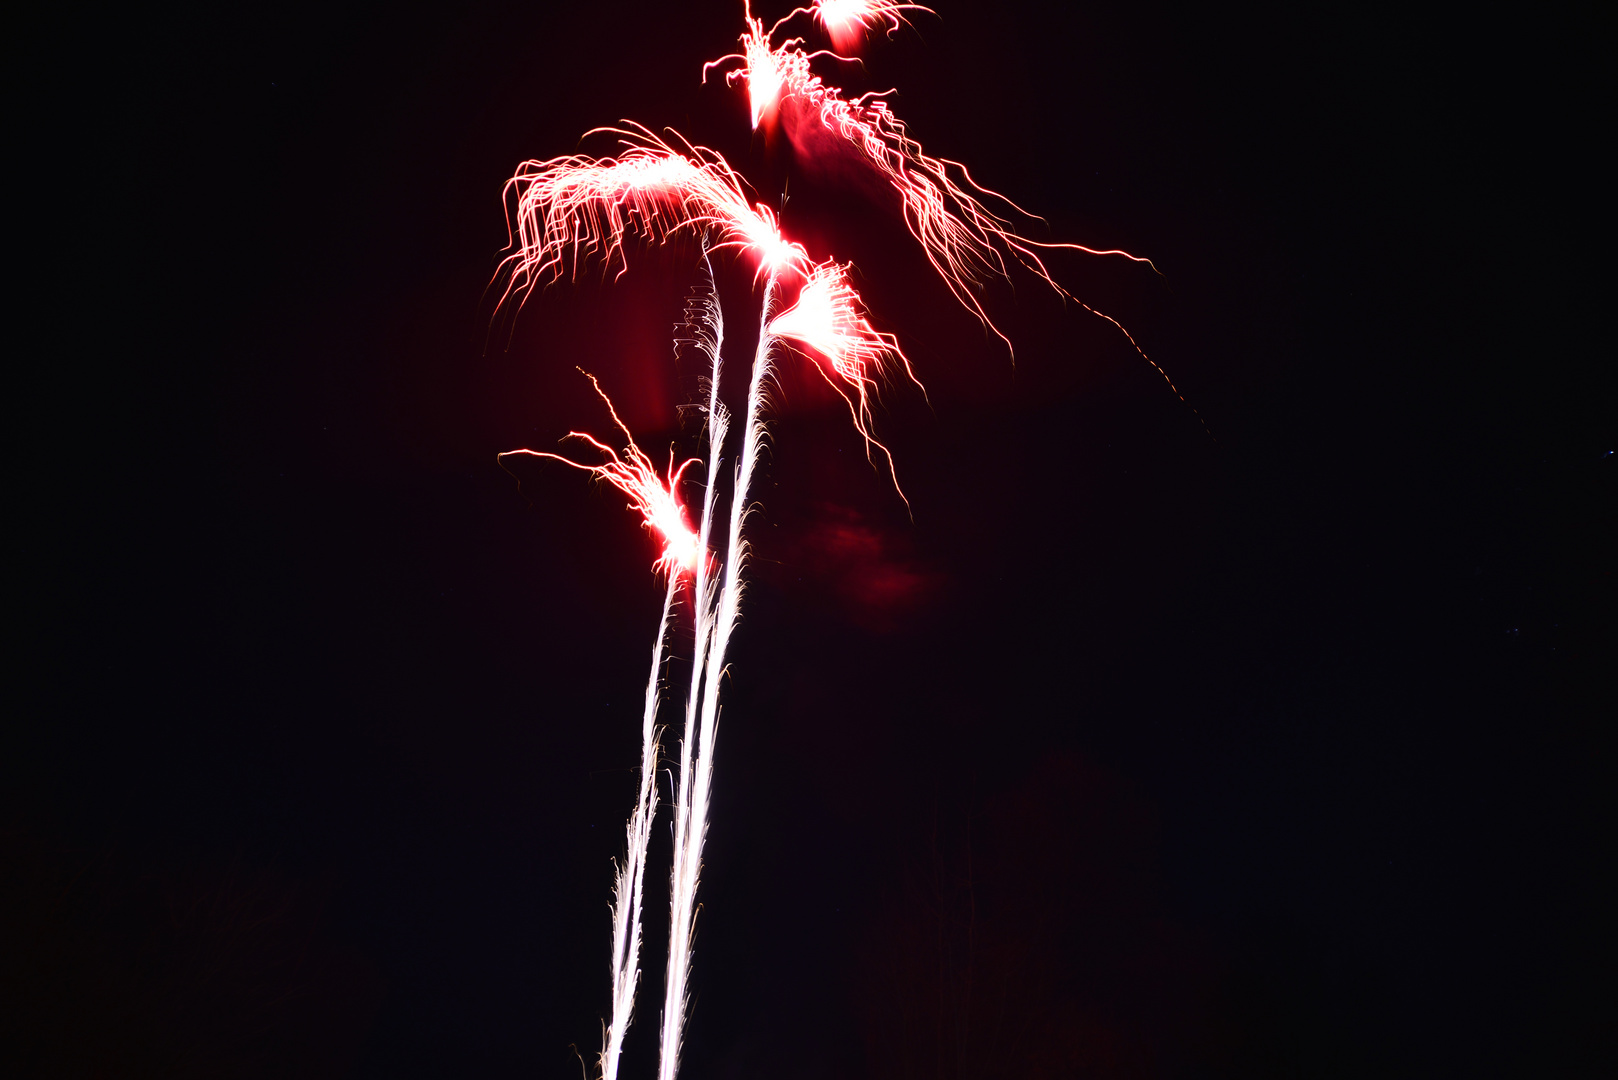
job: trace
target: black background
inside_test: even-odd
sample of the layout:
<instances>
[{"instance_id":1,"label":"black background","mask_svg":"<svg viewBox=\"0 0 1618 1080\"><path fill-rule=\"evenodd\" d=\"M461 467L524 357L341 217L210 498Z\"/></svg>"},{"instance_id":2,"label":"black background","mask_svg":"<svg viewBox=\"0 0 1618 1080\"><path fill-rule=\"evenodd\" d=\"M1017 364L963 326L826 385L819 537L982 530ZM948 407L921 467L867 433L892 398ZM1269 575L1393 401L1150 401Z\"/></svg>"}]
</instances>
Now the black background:
<instances>
[{"instance_id":1,"label":"black background","mask_svg":"<svg viewBox=\"0 0 1618 1080\"><path fill-rule=\"evenodd\" d=\"M685 1076L698 1077L1593 1076L1612 956L1598 926L1612 654L1612 413L1606 264L1611 65L1582 17L1386 8L949 4L837 75L851 90L886 89L923 144L1049 220L1029 233L1149 254L1164 276L1120 260L1057 256L1057 277L1127 326L1186 394L1183 405L1112 327L1020 277L986 294L1017 355L984 338L913 251L892 208L799 168L786 145L750 136L742 94L698 74L740 31L739 4L238 5L228 12L70 10L24 32L14 73L13 242L8 695L3 739L4 1051L28 1076L576 1076L607 1008L607 897L635 777L639 695L661 590L647 569L656 550L617 496L560 467L497 468L495 453L606 425L575 364L598 373L647 449L694 445L676 410L697 392L669 345L696 263L691 246L631 250L628 276L553 285L502 316L487 291L506 240L500 186L521 160L573 151L586 128L630 117L723 150L817 257L851 258L878 324L901 335L931 396L896 384L878 414L915 516L866 463L839 401L788 363L754 525L758 556L722 725ZM649 1074L666 928L661 888L651 889L647 977L623 1075ZM734 376L752 347L748 273L723 271ZM667 827L658 827L652 884L667 872Z\"/></svg>"}]
</instances>

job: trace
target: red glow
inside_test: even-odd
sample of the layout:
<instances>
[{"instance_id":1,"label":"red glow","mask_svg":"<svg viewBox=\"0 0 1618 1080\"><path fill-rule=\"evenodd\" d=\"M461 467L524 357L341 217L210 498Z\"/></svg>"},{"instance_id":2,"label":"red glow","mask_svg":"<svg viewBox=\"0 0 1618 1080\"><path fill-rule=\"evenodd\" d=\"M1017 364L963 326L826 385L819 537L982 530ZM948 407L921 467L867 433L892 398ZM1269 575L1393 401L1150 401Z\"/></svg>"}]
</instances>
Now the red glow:
<instances>
[{"instance_id":1,"label":"red glow","mask_svg":"<svg viewBox=\"0 0 1618 1080\"><path fill-rule=\"evenodd\" d=\"M813 522L798 533L785 554L789 562L778 570L782 586L803 589L807 603L835 608L842 617L877 633L897 630L909 619L926 610L947 579L915 556L909 530L887 528L852 507L835 503L817 505Z\"/></svg>"}]
</instances>

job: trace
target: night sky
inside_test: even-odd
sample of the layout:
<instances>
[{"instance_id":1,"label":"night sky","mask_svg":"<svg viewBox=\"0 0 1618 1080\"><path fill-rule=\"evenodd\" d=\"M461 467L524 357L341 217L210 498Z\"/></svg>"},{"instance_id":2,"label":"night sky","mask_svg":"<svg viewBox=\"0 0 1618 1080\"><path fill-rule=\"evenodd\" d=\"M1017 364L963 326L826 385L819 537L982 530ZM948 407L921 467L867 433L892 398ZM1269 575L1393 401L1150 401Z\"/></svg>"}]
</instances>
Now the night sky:
<instances>
[{"instance_id":1,"label":"night sky","mask_svg":"<svg viewBox=\"0 0 1618 1080\"><path fill-rule=\"evenodd\" d=\"M1607 268L1611 70L1606 33L1571 16L1353 7L938 2L938 11L833 74L849 91L884 90L922 144L1043 217L1027 235L1148 254L1157 266L1061 253L1049 265L1072 293L1120 320L1184 393L1183 403L1115 328L1018 273L983 292L1014 357L954 302L907 236L892 200L749 130L745 96L699 70L735 45L741 3L244 4L213 12L62 13L26 30L14 69L13 248L7 678L0 756L0 1038L8 1075L64 1077L578 1077L607 1013L608 895L637 776L640 697L662 592L649 567L658 550L617 493L551 462L498 467L495 454L607 423L577 365L595 372L648 452L696 451L697 371L671 348L699 251L630 245L627 276L590 271L497 312L503 183L521 161L574 151L587 128L631 118L722 150L815 258L849 259L876 324L900 337L928 391L895 382L875 414L914 514L867 459L843 405L801 360L784 362L752 530L757 556L724 701L684 1076L701 1079L1600 1076L1596 1036L1610 1021L1610 834L1615 433ZM651 1076L666 934L667 816L653 833L644 989L622 1076ZM757 325L751 267L721 264L735 408Z\"/></svg>"}]
</instances>

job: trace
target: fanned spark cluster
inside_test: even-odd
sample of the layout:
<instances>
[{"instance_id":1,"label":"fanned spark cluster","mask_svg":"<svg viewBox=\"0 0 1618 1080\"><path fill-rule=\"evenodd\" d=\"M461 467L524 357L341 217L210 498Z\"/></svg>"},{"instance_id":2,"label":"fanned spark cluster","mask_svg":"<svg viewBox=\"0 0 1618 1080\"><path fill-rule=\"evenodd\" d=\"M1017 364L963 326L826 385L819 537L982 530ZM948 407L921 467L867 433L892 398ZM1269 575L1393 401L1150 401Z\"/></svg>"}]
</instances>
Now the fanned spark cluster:
<instances>
[{"instance_id":1,"label":"fanned spark cluster","mask_svg":"<svg viewBox=\"0 0 1618 1080\"><path fill-rule=\"evenodd\" d=\"M870 31L879 27L889 37L909 21L905 14L910 11L933 14L932 10L924 6L881 0L816 0L811 6L797 8L773 25L771 34L798 16L807 15L817 22L836 48L851 51L858 47Z\"/></svg>"},{"instance_id":2,"label":"fanned spark cluster","mask_svg":"<svg viewBox=\"0 0 1618 1080\"><path fill-rule=\"evenodd\" d=\"M932 14L931 9L919 5L894 3L889 0L818 0L811 9L798 9L786 17L790 18L801 13L811 13L838 49L851 49L858 45L868 31L880 24L890 36L908 21L904 14L907 10Z\"/></svg>"},{"instance_id":3,"label":"fanned spark cluster","mask_svg":"<svg viewBox=\"0 0 1618 1080\"><path fill-rule=\"evenodd\" d=\"M914 381L914 374L895 337L875 330L862 313L860 298L848 281L846 266L828 262L817 266L800 289L796 303L770 321L767 332L776 337L791 339L816 351L827 359L836 373L848 383L872 383L871 372L889 358L899 360Z\"/></svg>"},{"instance_id":4,"label":"fanned spark cluster","mask_svg":"<svg viewBox=\"0 0 1618 1080\"><path fill-rule=\"evenodd\" d=\"M691 460L658 473L591 376L626 444L622 453L587 433L571 432L603 455L602 464L585 464L554 453L524 450L512 453L562 461L619 487L663 548L653 567L668 578L643 709L641 783L626 830L627 856L617 867L613 912L612 1009L600 1056L601 1080L615 1080L638 985L644 875L651 823L657 812L658 716L664 651L678 592L688 598L693 649L674 796L669 945L660 1031L659 1080L677 1080L687 1010L701 864L711 800L714 746L729 643L739 621L748 545L744 530L765 431L764 414L777 351L799 352L845 398L857 432L893 466L892 453L873 436L871 401L896 368L921 385L896 337L875 329L843 261L816 258L783 234L779 220L717 152L625 122L626 126L594 129L619 141L616 156L569 155L522 164L506 187L512 251L501 264L507 286L501 302L599 259L605 271L626 272L630 239L657 245L686 234L701 242L704 279L687 306L685 344L708 363L705 477L699 527L693 530L679 490ZM1032 220L1040 220L975 182L963 164L926 154L880 93L850 98L812 72L812 60L850 58L829 50L807 52L802 38L774 41L784 24L804 15L846 53L875 33L893 34L925 7L882 0L813 0L766 29L745 2L741 51L704 66L746 86L753 128L784 129L797 155L806 160L849 151L897 194L905 227L955 299L1008 346L978 296L983 283L1022 265L1062 296L1080 303L1054 279L1039 253L1062 249L1151 263L1127 252L1031 241L980 200L980 195ZM724 324L710 256L725 251L749 260L763 294L738 451L731 451L730 417L719 395ZM716 547L717 492L727 464L731 486L723 548Z\"/></svg>"},{"instance_id":5,"label":"fanned spark cluster","mask_svg":"<svg viewBox=\"0 0 1618 1080\"><path fill-rule=\"evenodd\" d=\"M691 527L677 490L685 470L698 459L690 459L675 468L672 453L666 477L660 477L650 459L636 444L595 377L584 372L606 405L614 423L624 435L626 442L626 457L588 433L570 431L566 437L585 441L606 456L606 463L594 465L580 463L558 454L526 449L507 452L500 457L520 455L552 459L592 474L616 487L630 497L629 508L641 513L644 527L662 539L663 550L653 567L671 577L694 571L701 561L703 550L699 537Z\"/></svg>"},{"instance_id":6,"label":"fanned spark cluster","mask_svg":"<svg viewBox=\"0 0 1618 1080\"><path fill-rule=\"evenodd\" d=\"M890 362L897 361L917 387L921 385L895 337L875 330L864 314L861 299L848 280L847 267L830 261L816 266L800 290L795 304L769 321L767 334L821 355L847 390L827 375L827 379L849 404L854 425L869 447L874 445L884 453L898 489L890 451L871 434L870 399Z\"/></svg>"},{"instance_id":7,"label":"fanned spark cluster","mask_svg":"<svg viewBox=\"0 0 1618 1080\"><path fill-rule=\"evenodd\" d=\"M641 127L595 129L619 136L623 151L617 158L574 155L524 163L507 185L508 201L515 196L512 230L514 252L502 264L508 281L507 296L560 275L564 261L571 259L576 268L593 256L626 268L624 240L634 234L658 244L681 232L718 234L717 248L737 248L754 254L762 270L791 268L807 274L809 259L802 246L783 240L775 216L766 205L750 202L735 171L715 151L687 145L682 153Z\"/></svg>"}]
</instances>

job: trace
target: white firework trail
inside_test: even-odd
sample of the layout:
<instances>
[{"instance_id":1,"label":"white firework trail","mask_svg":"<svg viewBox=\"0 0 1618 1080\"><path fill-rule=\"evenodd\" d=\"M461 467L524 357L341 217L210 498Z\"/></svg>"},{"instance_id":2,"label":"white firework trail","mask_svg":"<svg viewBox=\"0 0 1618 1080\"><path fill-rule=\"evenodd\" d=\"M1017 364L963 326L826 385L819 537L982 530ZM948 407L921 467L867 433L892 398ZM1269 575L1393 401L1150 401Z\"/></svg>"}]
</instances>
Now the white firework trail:
<instances>
[{"instance_id":1,"label":"white firework trail","mask_svg":"<svg viewBox=\"0 0 1618 1080\"><path fill-rule=\"evenodd\" d=\"M630 497L629 508L641 512L645 528L663 539L663 552L653 566L667 576L667 590L652 651L651 669L644 694L640 783L636 803L626 827L626 856L615 868L611 970L612 1020L604 1026L599 1063L603 1080L616 1080L624 1037L630 1024L640 975L639 958L642 934L645 867L650 832L657 808L656 778L660 747L660 730L657 726L665 648L674 602L686 574L707 579L711 572L703 537L691 529L680 494L681 479L695 459L675 467L672 452L666 476L660 476L647 455L638 447L597 380L586 373L627 445L622 452L586 433L572 431L568 437L586 442L606 459L601 465L584 464L558 454L524 449L499 455L550 458L586 472L615 486Z\"/></svg>"},{"instance_id":2,"label":"white firework trail","mask_svg":"<svg viewBox=\"0 0 1618 1080\"><path fill-rule=\"evenodd\" d=\"M687 1003L694 924L694 899L701 853L700 841L692 845L693 801L699 772L704 778L699 788L705 793L712 762L707 749L699 749L703 675L709 661L714 632L713 562L705 559L693 576L694 645L690 687L685 710L685 733L682 739L674 817L670 899L670 940L661 1035L659 1076L673 1076L677 1067ZM707 479L699 532L704 552L709 550L722 452L729 425L729 415L719 396L722 367L723 317L705 241L704 260L706 288L698 291L687 308L687 322L694 332L688 342L709 361L706 431L708 446ZM700 831L705 831L706 801L702 803Z\"/></svg>"},{"instance_id":3,"label":"white firework trail","mask_svg":"<svg viewBox=\"0 0 1618 1080\"><path fill-rule=\"evenodd\" d=\"M656 782L661 730L656 726L666 642L674 602L681 582L680 574L670 574L644 698L642 733L641 780L636 806L627 825L628 857L617 869L613 910L612 1022L605 1030L600 1062L602 1080L616 1080L624 1037L632 1020L639 977L639 956L643 925L643 899L646 856L658 804ZM684 341L710 360L709 397L706 428L709 445L708 475L712 477L727 428L727 416L717 394L720 352L723 340L723 320L705 238L703 256L705 279L689 303L686 320L694 335ZM711 613L712 560L702 556L690 569L696 622L694 672L701 673ZM716 485L706 484L697 551L707 553ZM688 789L691 764L687 738L681 746L681 800ZM680 847L677 834L676 865Z\"/></svg>"},{"instance_id":4,"label":"white firework trail","mask_svg":"<svg viewBox=\"0 0 1618 1080\"><path fill-rule=\"evenodd\" d=\"M627 853L625 861L617 866L613 907L612 1022L605 1028L600 1063L604 1080L616 1080L624 1036L631 1022L638 983L645 867L650 832L657 808L656 778L660 741L656 720L660 701L659 690L671 613L681 578L671 572L653 651L643 710L640 787L637 802L627 825Z\"/></svg>"}]
</instances>

